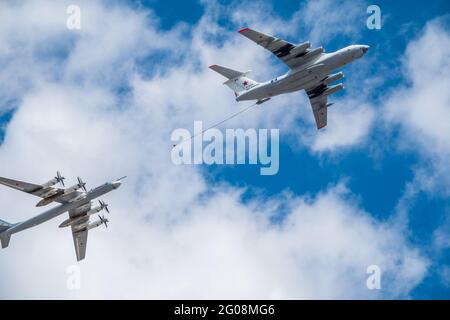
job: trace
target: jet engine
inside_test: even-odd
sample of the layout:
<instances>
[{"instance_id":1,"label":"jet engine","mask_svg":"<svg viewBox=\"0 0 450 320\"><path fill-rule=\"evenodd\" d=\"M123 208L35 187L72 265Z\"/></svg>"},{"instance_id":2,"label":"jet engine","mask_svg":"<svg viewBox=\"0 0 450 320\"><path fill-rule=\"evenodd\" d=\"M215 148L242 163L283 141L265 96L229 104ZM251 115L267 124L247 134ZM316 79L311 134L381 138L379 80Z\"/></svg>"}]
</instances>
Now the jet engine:
<instances>
[{"instance_id":1,"label":"jet engine","mask_svg":"<svg viewBox=\"0 0 450 320\"><path fill-rule=\"evenodd\" d=\"M321 96L327 96L337 92L343 89L344 89L344 85L341 83L330 87L323 83L321 85L311 90L307 91L308 96L310 99L315 98Z\"/></svg>"},{"instance_id":2,"label":"jet engine","mask_svg":"<svg viewBox=\"0 0 450 320\"><path fill-rule=\"evenodd\" d=\"M324 83L326 85L330 83L338 80L344 77L344 73L343 72L339 72L339 73L329 75L321 82Z\"/></svg>"},{"instance_id":3,"label":"jet engine","mask_svg":"<svg viewBox=\"0 0 450 320\"><path fill-rule=\"evenodd\" d=\"M322 95L327 96L335 93L343 89L344 89L344 85L341 83L327 88L322 94Z\"/></svg>"},{"instance_id":4,"label":"jet engine","mask_svg":"<svg viewBox=\"0 0 450 320\"><path fill-rule=\"evenodd\" d=\"M301 44L300 44L296 46L292 49L290 50L290 54L298 57L307 53L307 50L311 47L310 42L306 42Z\"/></svg>"},{"instance_id":5,"label":"jet engine","mask_svg":"<svg viewBox=\"0 0 450 320\"><path fill-rule=\"evenodd\" d=\"M324 52L324 48L323 47L320 47L313 49L307 52L303 57L304 59L308 59L316 56Z\"/></svg>"}]
</instances>

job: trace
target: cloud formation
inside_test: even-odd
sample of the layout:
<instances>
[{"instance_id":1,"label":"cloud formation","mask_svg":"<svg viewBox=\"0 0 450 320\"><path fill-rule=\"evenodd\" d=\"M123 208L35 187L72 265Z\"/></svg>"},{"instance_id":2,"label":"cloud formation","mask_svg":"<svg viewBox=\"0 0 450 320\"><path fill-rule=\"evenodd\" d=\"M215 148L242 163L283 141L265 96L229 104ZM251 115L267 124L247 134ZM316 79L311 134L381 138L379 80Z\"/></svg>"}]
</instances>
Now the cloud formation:
<instances>
[{"instance_id":1,"label":"cloud formation","mask_svg":"<svg viewBox=\"0 0 450 320\"><path fill-rule=\"evenodd\" d=\"M408 241L396 226L370 218L342 183L331 187L312 197L281 194L271 199L257 198L245 203L240 199L243 191L224 184L210 186L196 166L174 166L170 160L170 132L177 127L188 127L196 118L211 122L222 118L238 108L231 93L220 85L222 79L205 67L213 62L243 68L271 65L267 53L219 25L214 3L208 5L204 15L195 26L179 25L168 31L160 31L151 11L139 12L124 5L107 6L106 2L81 2L82 30L72 33L65 28L65 6L51 1L42 1L38 7L31 1L18 4L2 2L0 12L5 17L28 17L39 12L49 12L45 19L18 19L16 38L11 36L11 26L6 22L0 27L1 63L6 67L2 77L18 76L0 91L3 101L18 100L18 105L0 149L1 175L34 182L45 181L58 168L68 177L84 176L92 186L127 173L129 178L120 190L106 197L113 212L111 228L107 231L96 229L90 232L87 259L80 263L83 287L78 292L66 289L66 268L74 262L71 234L68 230L58 230L59 219L12 237L10 248L1 251L0 278L0 298L357 298L406 297L426 274L428 262ZM285 129L294 129L298 102L295 96L280 97L272 106L231 122L228 126L275 126ZM336 127L335 132L350 136L345 140L333 140L331 133L306 145L314 150L326 150L360 143L373 116L370 106L363 106L355 114L365 119L361 126L349 129ZM2 219L14 222L40 212L33 206L36 200L12 190L1 190L0 203L10 211L2 213ZM383 291L369 291L366 286L366 268L373 263L381 267ZM265 76L277 70L269 68L256 72L256 76ZM260 17L257 6L251 17ZM353 117L346 110L341 117ZM280 206L287 207L282 216ZM239 6L234 12L235 17L239 15Z\"/></svg>"},{"instance_id":2,"label":"cloud formation","mask_svg":"<svg viewBox=\"0 0 450 320\"><path fill-rule=\"evenodd\" d=\"M397 142L401 149L419 153L424 161L416 171L417 181L423 190L432 190L444 195L450 195L450 174L448 164L448 159L450 155L450 127L447 120L450 116L450 76L448 72L450 65L450 35L448 31L449 19L445 15L428 23L417 38L409 43L403 61L403 71L406 84L397 87L387 98L383 108L385 120L390 127L400 127L400 136ZM424 59L425 54L428 58Z\"/></svg>"}]
</instances>

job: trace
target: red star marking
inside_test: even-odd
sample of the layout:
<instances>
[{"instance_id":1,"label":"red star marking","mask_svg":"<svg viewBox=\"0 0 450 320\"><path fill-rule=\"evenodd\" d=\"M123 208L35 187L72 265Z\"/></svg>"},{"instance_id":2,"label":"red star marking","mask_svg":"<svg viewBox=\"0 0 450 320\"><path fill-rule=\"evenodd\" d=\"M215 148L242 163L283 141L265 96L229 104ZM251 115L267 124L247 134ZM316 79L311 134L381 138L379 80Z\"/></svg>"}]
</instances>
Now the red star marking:
<instances>
[{"instance_id":1,"label":"red star marking","mask_svg":"<svg viewBox=\"0 0 450 320\"><path fill-rule=\"evenodd\" d=\"M244 82L243 82L244 87L245 86L249 83L245 80Z\"/></svg>"}]
</instances>

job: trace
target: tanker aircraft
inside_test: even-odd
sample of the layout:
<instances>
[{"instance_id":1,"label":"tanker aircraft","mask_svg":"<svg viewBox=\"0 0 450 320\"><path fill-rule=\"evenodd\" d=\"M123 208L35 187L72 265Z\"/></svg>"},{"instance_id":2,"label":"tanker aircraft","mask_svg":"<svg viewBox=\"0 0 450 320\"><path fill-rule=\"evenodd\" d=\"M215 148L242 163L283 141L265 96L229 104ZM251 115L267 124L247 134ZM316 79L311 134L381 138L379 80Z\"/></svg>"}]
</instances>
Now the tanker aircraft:
<instances>
[{"instance_id":1,"label":"tanker aircraft","mask_svg":"<svg viewBox=\"0 0 450 320\"><path fill-rule=\"evenodd\" d=\"M228 79L224 84L231 88L235 93L236 101L257 100L256 105L268 101L271 97L304 89L308 95L312 108L317 128L321 129L327 125L327 110L332 104L327 101L328 96L345 88L342 83L330 86L329 84L344 77L343 72L331 73L336 70L360 58L367 53L369 46L365 45L351 45L331 53L325 53L324 47L312 48L310 42L306 42L299 44L293 44L281 39L247 28L242 28L239 33L271 52L289 67L289 71L283 75L262 83L256 81L248 77L250 71L242 72L217 65L210 66L211 69L219 73Z\"/></svg>"}]
</instances>

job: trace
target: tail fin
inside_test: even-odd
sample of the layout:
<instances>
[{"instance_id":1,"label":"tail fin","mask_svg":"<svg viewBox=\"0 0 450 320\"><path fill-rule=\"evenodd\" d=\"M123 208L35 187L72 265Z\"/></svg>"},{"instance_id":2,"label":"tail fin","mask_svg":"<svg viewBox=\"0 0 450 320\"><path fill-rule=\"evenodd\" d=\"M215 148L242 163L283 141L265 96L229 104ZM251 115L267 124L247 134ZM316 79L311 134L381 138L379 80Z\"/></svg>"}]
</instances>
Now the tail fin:
<instances>
[{"instance_id":1,"label":"tail fin","mask_svg":"<svg viewBox=\"0 0 450 320\"><path fill-rule=\"evenodd\" d=\"M0 220L0 239L2 248L4 248L8 247L10 240L11 235L5 232L7 230L14 225L2 220Z\"/></svg>"},{"instance_id":2,"label":"tail fin","mask_svg":"<svg viewBox=\"0 0 450 320\"><path fill-rule=\"evenodd\" d=\"M251 79L247 76L251 71L242 72L227 68L222 66L216 65L211 65L210 68L228 79L224 84L231 88L234 92L237 97L242 93L254 87L259 84L257 81Z\"/></svg>"}]
</instances>

